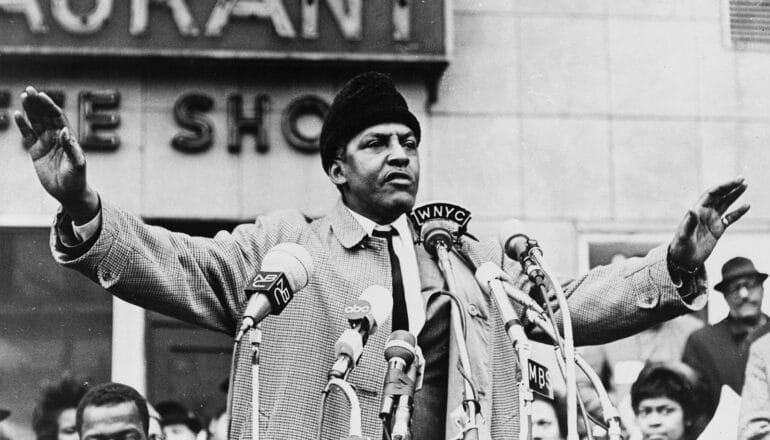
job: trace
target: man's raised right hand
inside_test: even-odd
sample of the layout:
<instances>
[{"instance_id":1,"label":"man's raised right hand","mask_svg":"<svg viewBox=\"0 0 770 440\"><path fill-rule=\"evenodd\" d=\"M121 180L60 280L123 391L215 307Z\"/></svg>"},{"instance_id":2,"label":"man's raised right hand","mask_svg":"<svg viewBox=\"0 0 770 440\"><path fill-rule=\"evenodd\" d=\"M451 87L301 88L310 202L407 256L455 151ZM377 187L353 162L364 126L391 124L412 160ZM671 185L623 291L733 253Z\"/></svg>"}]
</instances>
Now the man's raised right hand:
<instances>
[{"instance_id":1,"label":"man's raised right hand","mask_svg":"<svg viewBox=\"0 0 770 440\"><path fill-rule=\"evenodd\" d=\"M14 118L23 138L24 147L28 149L37 175L44 189L60 203L65 211L76 224L83 224L95 217L99 208L98 194L88 184L86 178L86 162L84 153L71 130L62 109L57 106L50 97L37 91L32 87L27 87L21 95L21 100L24 112L14 111Z\"/></svg>"}]
</instances>

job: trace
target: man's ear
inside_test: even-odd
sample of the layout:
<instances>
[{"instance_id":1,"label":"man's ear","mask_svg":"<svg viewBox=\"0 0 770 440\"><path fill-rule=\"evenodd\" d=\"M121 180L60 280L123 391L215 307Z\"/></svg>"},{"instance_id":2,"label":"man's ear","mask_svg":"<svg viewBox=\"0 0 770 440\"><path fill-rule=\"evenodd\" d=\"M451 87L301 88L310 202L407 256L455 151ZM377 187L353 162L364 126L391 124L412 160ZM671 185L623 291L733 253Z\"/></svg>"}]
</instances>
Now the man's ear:
<instances>
[{"instance_id":1,"label":"man's ear","mask_svg":"<svg viewBox=\"0 0 770 440\"><path fill-rule=\"evenodd\" d=\"M343 167L341 163L341 159L335 159L330 166L328 175L330 179L334 185L341 185L346 183L347 179L346 179Z\"/></svg>"}]
</instances>

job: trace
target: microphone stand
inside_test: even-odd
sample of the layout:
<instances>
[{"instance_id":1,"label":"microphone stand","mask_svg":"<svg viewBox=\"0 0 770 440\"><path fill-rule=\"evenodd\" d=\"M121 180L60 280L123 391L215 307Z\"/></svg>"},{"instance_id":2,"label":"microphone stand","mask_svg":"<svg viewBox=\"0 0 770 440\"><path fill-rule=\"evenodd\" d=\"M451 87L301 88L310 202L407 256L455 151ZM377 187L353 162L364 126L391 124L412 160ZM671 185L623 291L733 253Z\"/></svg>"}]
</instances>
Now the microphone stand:
<instances>
[{"instance_id":1,"label":"microphone stand","mask_svg":"<svg viewBox=\"0 0 770 440\"><path fill-rule=\"evenodd\" d=\"M611 400L600 378L590 365L579 353L575 353L575 361L578 367L585 373L596 392L600 402L605 423L608 427L608 440L622 440L622 434L620 417L618 412ZM566 364L565 366L561 339L555 332L550 322L540 313L528 308L525 311L527 319L535 324L545 332L555 343L554 349L556 352L556 357L562 376L565 376ZM584 414L586 414L585 408L581 408ZM591 435L590 430L588 430L589 438ZM582 407L582 401L580 401Z\"/></svg>"},{"instance_id":2,"label":"microphone stand","mask_svg":"<svg viewBox=\"0 0 770 440\"><path fill-rule=\"evenodd\" d=\"M456 290L456 283L454 273L448 255L450 243L440 238L436 240L435 248L439 263L439 267L445 278L449 292L453 298L451 305L451 319L452 331L458 349L464 385L463 398L463 405L465 413L465 418L460 437L465 440L478 440L478 425L476 419L481 410L476 396L476 392L468 377L472 377L471 368L467 347L464 337L465 333L460 321L464 315L459 303L454 294Z\"/></svg>"},{"instance_id":3,"label":"microphone stand","mask_svg":"<svg viewBox=\"0 0 770 440\"><path fill-rule=\"evenodd\" d=\"M577 423L577 399L576 370L574 340L571 316L566 297L560 284L553 274L553 272L544 260L542 252L536 242L532 241L535 245L530 245L528 252L528 256L540 267L553 286L562 314L564 332L563 351L562 351L565 358L565 379L567 391L567 417L568 433L567 440L578 440ZM543 294L546 304L550 309L550 304L542 281L537 283Z\"/></svg>"},{"instance_id":4,"label":"microphone stand","mask_svg":"<svg viewBox=\"0 0 770 440\"><path fill-rule=\"evenodd\" d=\"M248 335L251 341L252 389L251 403L252 409L251 419L252 421L252 440L259 440L259 377L260 347L262 340L262 334L261 325L251 320L251 325L247 328L239 331L234 341L233 354L231 358L231 365L228 392L227 412L229 420L228 425L228 438L230 438L232 431L232 421L233 423L232 411L234 395L234 382L236 370L236 361L238 354L238 348L244 335Z\"/></svg>"},{"instance_id":5,"label":"microphone stand","mask_svg":"<svg viewBox=\"0 0 770 440\"><path fill-rule=\"evenodd\" d=\"M319 425L317 439L322 440L322 431L326 401L332 386L338 387L345 395L350 405L349 428L348 440L369 440L369 437L363 437L361 425L361 410L359 400L352 385L345 380L335 377L331 377L322 393L321 410L321 416Z\"/></svg>"}]
</instances>

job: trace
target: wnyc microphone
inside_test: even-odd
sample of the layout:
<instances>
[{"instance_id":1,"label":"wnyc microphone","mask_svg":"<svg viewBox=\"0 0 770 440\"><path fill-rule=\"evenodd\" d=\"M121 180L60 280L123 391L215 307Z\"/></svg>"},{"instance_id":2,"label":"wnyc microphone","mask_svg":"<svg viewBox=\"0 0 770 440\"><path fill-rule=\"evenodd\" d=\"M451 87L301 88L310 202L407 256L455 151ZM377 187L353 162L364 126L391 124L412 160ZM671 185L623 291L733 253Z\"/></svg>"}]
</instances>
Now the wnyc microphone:
<instances>
[{"instance_id":1,"label":"wnyc microphone","mask_svg":"<svg viewBox=\"0 0 770 440\"><path fill-rule=\"evenodd\" d=\"M244 290L249 299L243 314L242 323L235 342L239 342L245 332L257 325L269 314L279 315L293 297L294 293L307 286L313 270L313 261L307 250L296 243L281 243L268 250L263 259L261 268L252 281Z\"/></svg>"},{"instance_id":2,"label":"wnyc microphone","mask_svg":"<svg viewBox=\"0 0 770 440\"><path fill-rule=\"evenodd\" d=\"M420 240L427 251L433 256L437 257L437 248L442 246L450 250L454 242L452 231L452 224L449 220L434 219L425 222L421 228L420 233ZM453 229L457 229L456 224Z\"/></svg>"},{"instance_id":3,"label":"wnyc microphone","mask_svg":"<svg viewBox=\"0 0 770 440\"><path fill-rule=\"evenodd\" d=\"M534 248L539 249L539 244L525 234L523 225L518 219L509 219L503 223L500 229L499 236L500 245L508 257L519 262L527 275L536 283L538 279L542 280L544 277L542 270L530 256L530 250Z\"/></svg>"},{"instance_id":4,"label":"wnyc microphone","mask_svg":"<svg viewBox=\"0 0 770 440\"><path fill-rule=\"evenodd\" d=\"M359 299L345 306L344 314L351 327L343 332L335 344L335 352L336 360L329 373L329 378L335 378L345 379L352 369L357 365L369 336L375 333L379 325L386 321L392 312L393 302L392 295L385 287L378 285L373 285L364 290Z\"/></svg>"}]
</instances>

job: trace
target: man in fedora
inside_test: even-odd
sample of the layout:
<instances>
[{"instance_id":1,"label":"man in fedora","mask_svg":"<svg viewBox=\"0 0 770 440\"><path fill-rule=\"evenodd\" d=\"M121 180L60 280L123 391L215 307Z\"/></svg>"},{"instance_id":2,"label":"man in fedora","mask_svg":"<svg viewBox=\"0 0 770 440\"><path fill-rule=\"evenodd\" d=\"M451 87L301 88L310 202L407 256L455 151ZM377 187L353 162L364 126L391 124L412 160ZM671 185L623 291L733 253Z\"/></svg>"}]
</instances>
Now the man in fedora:
<instances>
[{"instance_id":1,"label":"man in fedora","mask_svg":"<svg viewBox=\"0 0 770 440\"><path fill-rule=\"evenodd\" d=\"M683 355L683 361L701 373L718 399L722 385L728 385L737 393L741 393L750 344L757 339L770 331L770 320L761 310L763 294L763 283L768 275L757 270L750 259L743 257L735 257L726 262L722 268L722 280L714 286L715 290L722 292L729 307L729 314L725 319L714 325L705 327L693 333L688 340Z\"/></svg>"}]
</instances>

